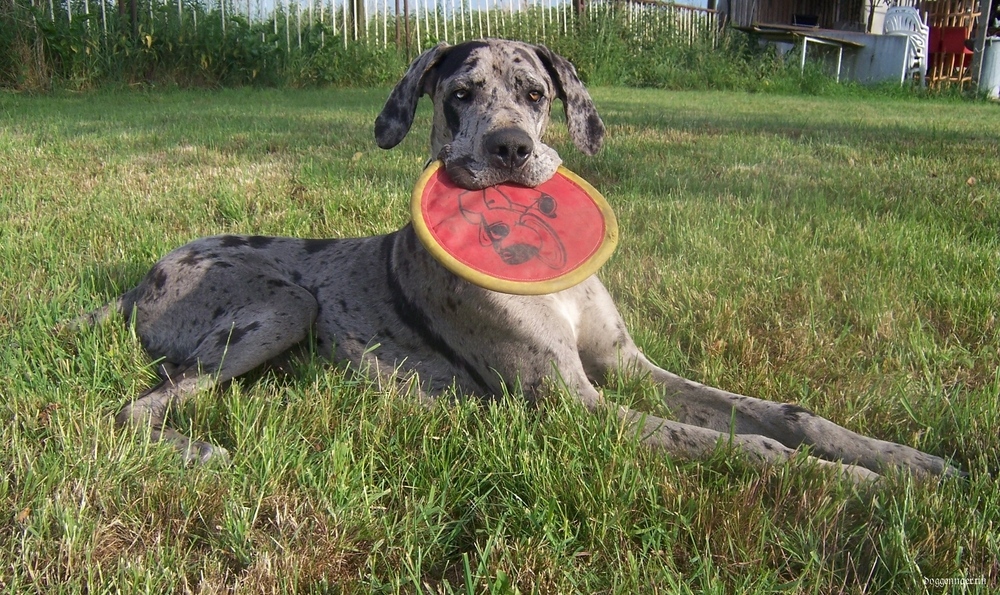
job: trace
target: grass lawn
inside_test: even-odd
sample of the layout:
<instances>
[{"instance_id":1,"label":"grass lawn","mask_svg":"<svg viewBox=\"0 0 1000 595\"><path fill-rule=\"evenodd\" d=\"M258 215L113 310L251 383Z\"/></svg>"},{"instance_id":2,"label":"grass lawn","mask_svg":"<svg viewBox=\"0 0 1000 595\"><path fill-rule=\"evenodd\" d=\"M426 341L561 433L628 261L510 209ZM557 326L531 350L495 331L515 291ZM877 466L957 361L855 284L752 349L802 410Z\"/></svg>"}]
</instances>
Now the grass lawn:
<instances>
[{"instance_id":1,"label":"grass lawn","mask_svg":"<svg viewBox=\"0 0 1000 595\"><path fill-rule=\"evenodd\" d=\"M137 282L153 262L175 246L205 234L246 233L320 237L383 233L406 223L409 193L425 158L430 112L424 104L412 134L393 152L376 149L370 128L388 90L237 91L28 96L0 95L0 573L0 592L283 593L287 592L708 593L971 592L1000 589L1000 274L1000 106L956 101L788 97L726 93L671 93L614 88L593 91L610 135L596 159L574 152L561 122L549 134L569 166L601 189L620 215L621 247L600 273L646 354L670 370L732 391L801 404L854 430L951 458L972 477L942 483L899 475L864 491L800 463L759 471L721 452L707 462L678 461L639 448L609 416L591 415L558 391L532 411L514 399L490 407L471 403L425 410L395 393L305 357L291 377L265 372L201 396L173 416L174 426L230 449L232 466L183 467L169 449L111 425L117 408L153 382L152 369L128 327L114 323L67 338L49 333L55 324L101 304ZM657 396L648 382L623 378L607 390L612 400L652 408Z\"/></svg>"}]
</instances>

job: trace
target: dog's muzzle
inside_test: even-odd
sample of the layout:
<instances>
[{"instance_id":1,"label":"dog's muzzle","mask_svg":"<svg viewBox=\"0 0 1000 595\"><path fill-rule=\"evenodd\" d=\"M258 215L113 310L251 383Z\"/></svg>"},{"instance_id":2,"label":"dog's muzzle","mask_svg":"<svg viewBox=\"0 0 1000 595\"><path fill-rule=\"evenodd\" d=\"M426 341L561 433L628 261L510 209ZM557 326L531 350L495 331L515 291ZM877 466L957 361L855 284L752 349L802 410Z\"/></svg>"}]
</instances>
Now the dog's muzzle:
<instances>
[{"instance_id":1,"label":"dog's muzzle","mask_svg":"<svg viewBox=\"0 0 1000 595\"><path fill-rule=\"evenodd\" d=\"M529 187L534 187L550 179L555 173L562 160L551 147L535 142L528 133L518 128L501 128L487 134L474 154L456 153L454 143L443 146L437 157L442 163L451 180L459 187L469 190L481 189L505 183L511 183Z\"/></svg>"}]
</instances>

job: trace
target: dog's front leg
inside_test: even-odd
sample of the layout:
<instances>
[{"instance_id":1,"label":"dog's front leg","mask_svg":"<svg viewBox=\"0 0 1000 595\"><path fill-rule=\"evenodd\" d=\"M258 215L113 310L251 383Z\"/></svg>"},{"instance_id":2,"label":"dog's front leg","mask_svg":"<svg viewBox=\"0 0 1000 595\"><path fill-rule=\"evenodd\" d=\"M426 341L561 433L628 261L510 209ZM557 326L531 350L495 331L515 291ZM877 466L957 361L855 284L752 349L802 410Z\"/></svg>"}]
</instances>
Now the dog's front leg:
<instances>
[{"instance_id":1,"label":"dog's front leg","mask_svg":"<svg viewBox=\"0 0 1000 595\"><path fill-rule=\"evenodd\" d=\"M786 463L796 455L796 450L785 445L776 440L760 434L740 434L712 429L664 419L624 407L615 406L616 415L629 431L634 432L642 444L675 456L691 460L700 460L709 457L720 447L731 446L747 456L746 461L754 466L763 466ZM829 461L810 457L811 461L818 465L831 468L858 484L878 480L878 474L862 466ZM589 409L596 410L603 406L610 406L591 385L580 391L580 396Z\"/></svg>"},{"instance_id":2,"label":"dog's front leg","mask_svg":"<svg viewBox=\"0 0 1000 595\"><path fill-rule=\"evenodd\" d=\"M793 450L808 445L812 454L823 458L861 466L882 474L894 467L903 467L922 474L945 475L957 475L962 474L942 458L924 453L910 447L857 434L798 406L748 397L709 387L674 375L646 362L653 379L664 388L664 403L682 422L723 432L731 432L737 435L757 435L772 439Z\"/></svg>"}]
</instances>

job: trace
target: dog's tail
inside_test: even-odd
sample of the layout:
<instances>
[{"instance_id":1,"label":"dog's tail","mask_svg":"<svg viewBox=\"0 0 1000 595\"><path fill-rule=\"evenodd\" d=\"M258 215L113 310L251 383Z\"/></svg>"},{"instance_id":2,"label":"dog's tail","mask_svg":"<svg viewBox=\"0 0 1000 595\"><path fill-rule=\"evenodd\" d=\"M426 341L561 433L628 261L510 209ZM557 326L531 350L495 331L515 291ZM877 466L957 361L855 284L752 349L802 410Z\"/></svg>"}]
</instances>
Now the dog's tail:
<instances>
[{"instance_id":1,"label":"dog's tail","mask_svg":"<svg viewBox=\"0 0 1000 595\"><path fill-rule=\"evenodd\" d=\"M61 335L69 333L74 334L86 329L102 325L108 320L117 315L123 315L127 321L131 316L134 306L136 288L124 293L115 299L98 308L83 314L71 320L58 324L54 330L57 335Z\"/></svg>"}]
</instances>

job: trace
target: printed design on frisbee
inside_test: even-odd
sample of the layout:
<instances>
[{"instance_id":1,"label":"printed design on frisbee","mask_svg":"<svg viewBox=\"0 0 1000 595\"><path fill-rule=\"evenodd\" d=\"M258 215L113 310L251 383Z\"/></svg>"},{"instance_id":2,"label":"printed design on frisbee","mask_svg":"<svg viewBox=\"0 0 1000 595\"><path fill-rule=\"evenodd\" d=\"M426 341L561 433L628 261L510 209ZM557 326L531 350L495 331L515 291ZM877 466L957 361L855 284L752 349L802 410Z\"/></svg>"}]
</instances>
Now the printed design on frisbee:
<instances>
[{"instance_id":1,"label":"printed design on frisbee","mask_svg":"<svg viewBox=\"0 0 1000 595\"><path fill-rule=\"evenodd\" d=\"M460 194L458 198L459 209L466 220L479 228L479 241L482 246L491 246L505 264L515 266L536 258L548 267L557 271L566 265L566 250L556 231L542 217L553 219L558 218L556 198L539 191L537 200L526 206L515 202L497 186L480 190L467 191Z\"/></svg>"},{"instance_id":2,"label":"printed design on frisbee","mask_svg":"<svg viewBox=\"0 0 1000 595\"><path fill-rule=\"evenodd\" d=\"M532 295L556 292L575 285L594 273L611 255L617 242L618 230L613 212L599 192L583 179L562 166L550 180L535 187L505 184L474 190L455 186L438 160L426 169L412 192L411 213L416 233L429 252L447 268L460 277L488 289L510 293Z\"/></svg>"}]
</instances>

